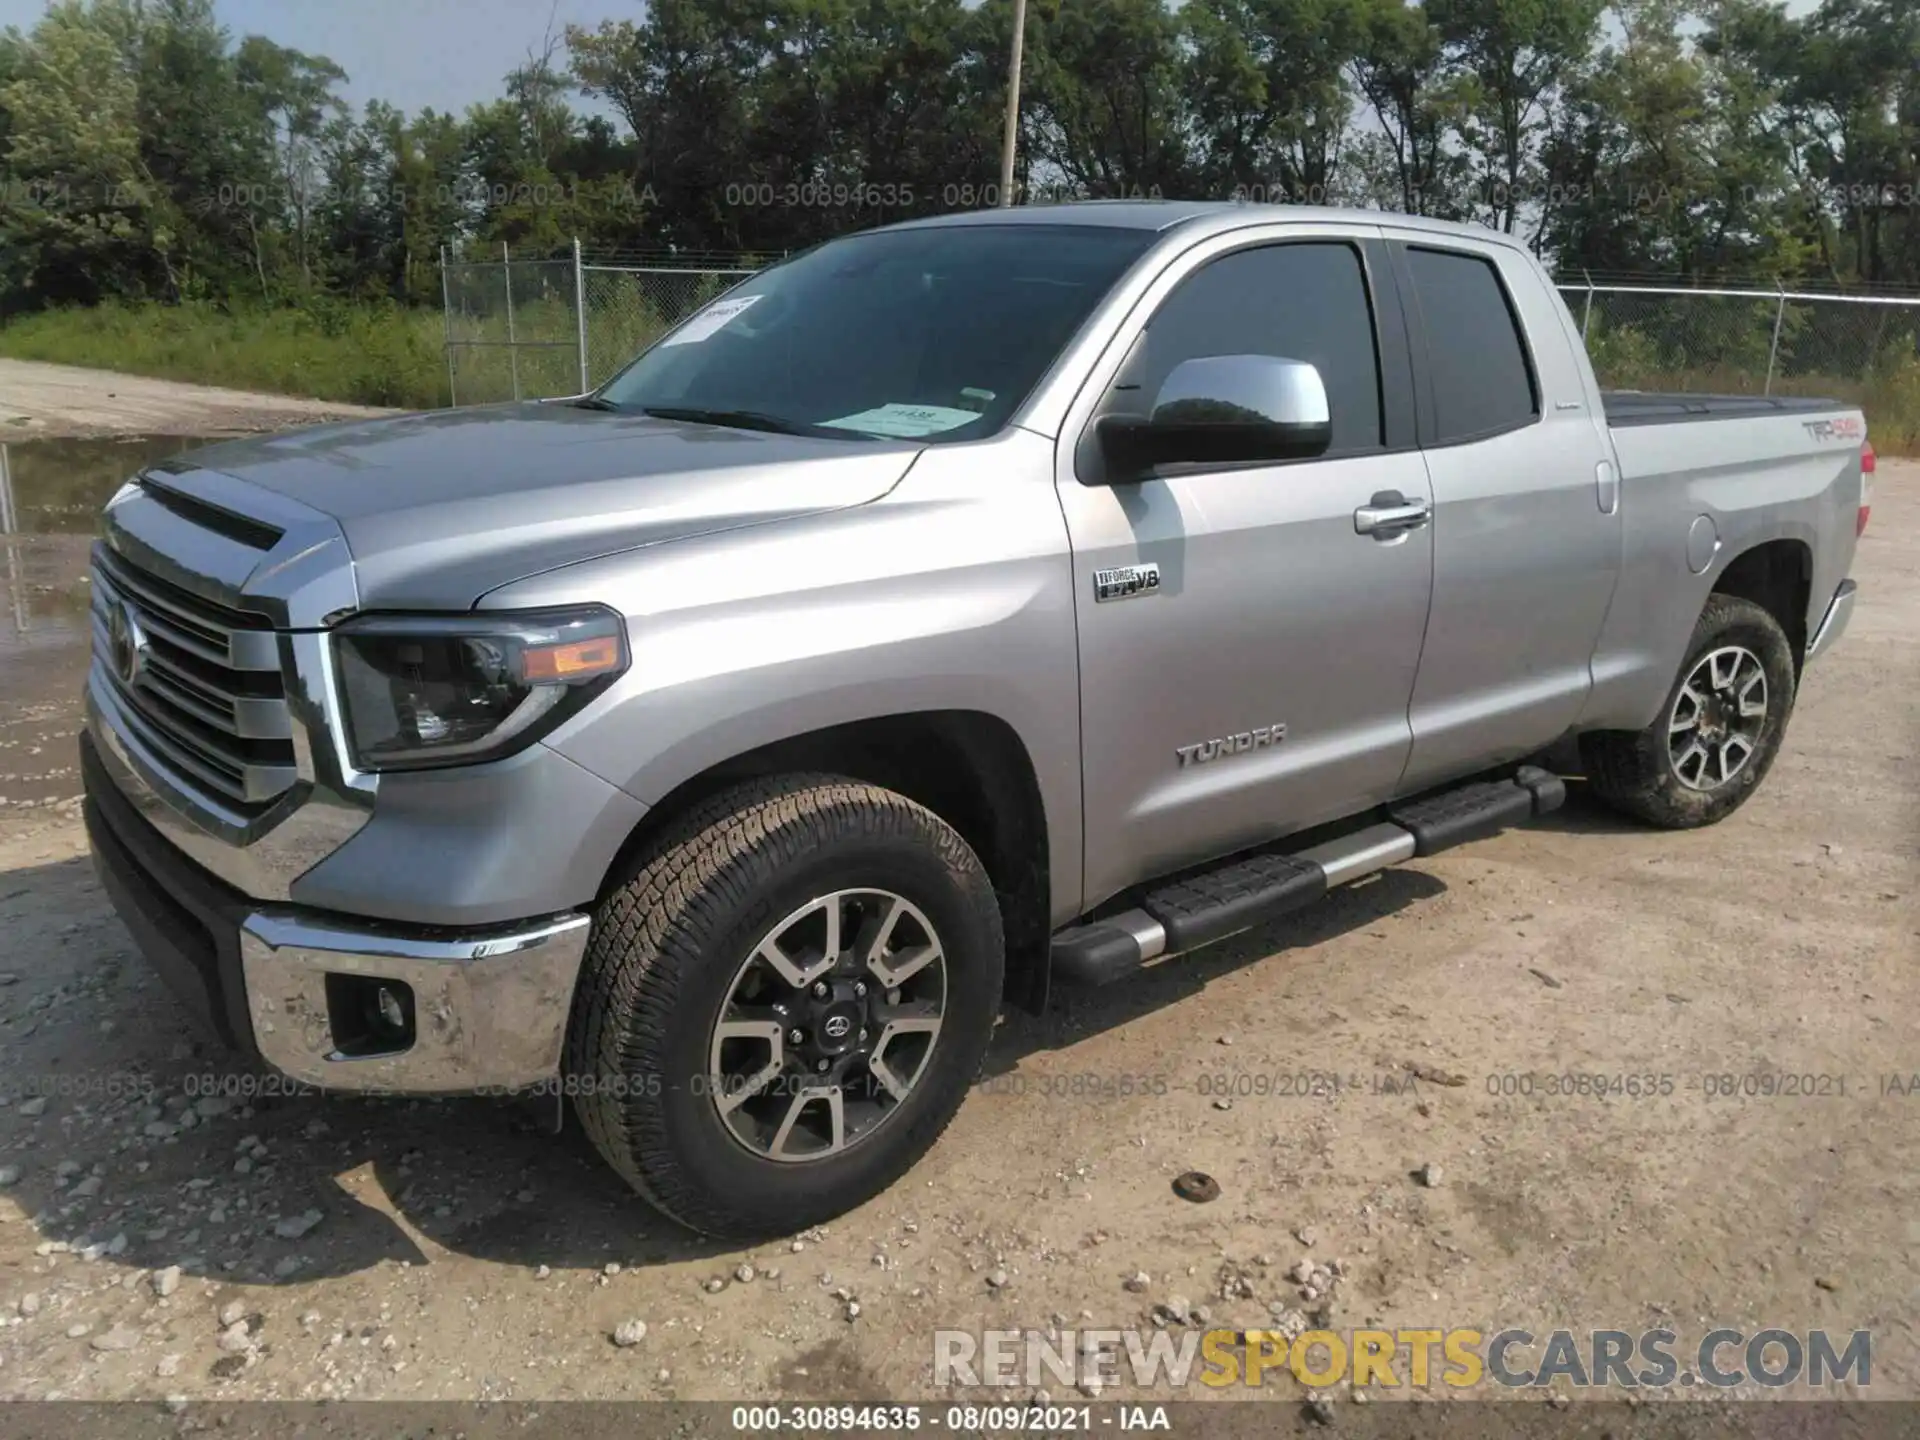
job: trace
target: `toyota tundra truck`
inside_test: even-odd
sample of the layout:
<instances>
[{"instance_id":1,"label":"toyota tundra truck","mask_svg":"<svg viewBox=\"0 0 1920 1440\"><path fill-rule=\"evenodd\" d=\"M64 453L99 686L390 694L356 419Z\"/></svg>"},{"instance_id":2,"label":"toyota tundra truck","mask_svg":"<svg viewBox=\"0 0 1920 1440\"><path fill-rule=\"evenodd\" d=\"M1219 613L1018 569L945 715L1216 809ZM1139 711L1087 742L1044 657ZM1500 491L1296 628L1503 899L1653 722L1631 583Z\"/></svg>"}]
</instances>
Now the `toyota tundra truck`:
<instances>
[{"instance_id":1,"label":"toyota tundra truck","mask_svg":"<svg viewBox=\"0 0 1920 1440\"><path fill-rule=\"evenodd\" d=\"M742 1239L799 1229L849 1209L900 1177L936 1142L974 1080L1003 1004L1039 1009L1055 984L1105 984L1306 905L1361 876L1520 824L1563 802L1564 776L1531 761L1572 751L1598 800L1658 827L1713 824L1749 799L1776 759L1805 669L1847 629L1873 462L1860 411L1820 400L1601 393L1570 315L1535 258L1507 235L1373 212L1123 201L916 220L834 240L760 272L668 331L599 390L565 399L359 421L210 447L144 471L110 500L91 562L93 648L81 745L91 846L114 905L173 988L248 1062L333 1091L563 1095L594 1145L653 1205L699 1232Z\"/></svg>"}]
</instances>

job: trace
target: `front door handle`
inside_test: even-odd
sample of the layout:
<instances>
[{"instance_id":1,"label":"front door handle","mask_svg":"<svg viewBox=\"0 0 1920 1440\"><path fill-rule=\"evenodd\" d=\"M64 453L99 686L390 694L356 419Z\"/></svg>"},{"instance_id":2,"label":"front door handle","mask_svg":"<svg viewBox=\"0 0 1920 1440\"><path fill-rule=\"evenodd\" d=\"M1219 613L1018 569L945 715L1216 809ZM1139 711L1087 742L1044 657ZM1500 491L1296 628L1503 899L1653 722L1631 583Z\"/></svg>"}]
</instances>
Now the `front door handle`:
<instances>
[{"instance_id":1,"label":"front door handle","mask_svg":"<svg viewBox=\"0 0 1920 1440\"><path fill-rule=\"evenodd\" d=\"M1377 492L1367 505L1357 508L1353 516L1355 533L1385 538L1422 527L1429 523L1431 512L1428 503L1421 499L1409 500L1398 491Z\"/></svg>"}]
</instances>

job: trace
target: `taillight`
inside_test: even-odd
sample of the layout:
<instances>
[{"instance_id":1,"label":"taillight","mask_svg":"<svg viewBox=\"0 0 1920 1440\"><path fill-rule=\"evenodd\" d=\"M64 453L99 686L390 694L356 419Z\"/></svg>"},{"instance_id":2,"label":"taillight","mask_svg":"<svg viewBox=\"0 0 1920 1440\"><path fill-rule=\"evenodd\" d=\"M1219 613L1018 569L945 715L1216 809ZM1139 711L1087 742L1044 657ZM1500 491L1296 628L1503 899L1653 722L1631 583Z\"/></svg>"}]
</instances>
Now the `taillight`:
<instances>
[{"instance_id":1,"label":"taillight","mask_svg":"<svg viewBox=\"0 0 1920 1440\"><path fill-rule=\"evenodd\" d=\"M1876 470L1876 455L1870 442L1863 442L1861 454L1861 487L1856 530L1856 538L1863 534L1869 522L1874 475Z\"/></svg>"}]
</instances>

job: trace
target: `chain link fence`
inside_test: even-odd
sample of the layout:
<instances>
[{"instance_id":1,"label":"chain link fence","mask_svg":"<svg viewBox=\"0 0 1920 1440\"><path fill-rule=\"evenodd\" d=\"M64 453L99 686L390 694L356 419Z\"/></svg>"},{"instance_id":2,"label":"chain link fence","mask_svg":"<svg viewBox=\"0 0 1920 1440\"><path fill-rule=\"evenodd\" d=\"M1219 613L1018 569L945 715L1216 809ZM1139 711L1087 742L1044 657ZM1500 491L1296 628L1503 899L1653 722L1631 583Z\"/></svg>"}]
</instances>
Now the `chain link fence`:
<instances>
[{"instance_id":1,"label":"chain link fence","mask_svg":"<svg viewBox=\"0 0 1920 1440\"><path fill-rule=\"evenodd\" d=\"M601 384L661 333L755 272L748 269L685 269L583 265L581 283L586 320L583 354L588 387Z\"/></svg>"},{"instance_id":2,"label":"chain link fence","mask_svg":"<svg viewBox=\"0 0 1920 1440\"><path fill-rule=\"evenodd\" d=\"M1728 394L1821 396L1861 405L1880 439L1907 449L1920 441L1920 297L1856 296L1756 290L1564 285L1560 289L1581 329L1601 384L1606 388Z\"/></svg>"},{"instance_id":3,"label":"chain link fence","mask_svg":"<svg viewBox=\"0 0 1920 1440\"><path fill-rule=\"evenodd\" d=\"M1909 448L1920 446L1920 298L1561 282L1560 289L1580 327L1602 385L1611 389L1668 390L1708 393L1820 395L1863 405L1880 436ZM752 268L589 261L576 245L568 258L527 258L442 256L449 386L455 405L578 394L603 382L665 330L755 272Z\"/></svg>"},{"instance_id":4,"label":"chain link fence","mask_svg":"<svg viewBox=\"0 0 1920 1440\"><path fill-rule=\"evenodd\" d=\"M498 255L482 259L441 255L446 358L451 402L457 405L577 394L591 387L584 382L581 361L583 332L578 266L574 259L513 259L504 246Z\"/></svg>"},{"instance_id":5,"label":"chain link fence","mask_svg":"<svg viewBox=\"0 0 1920 1440\"><path fill-rule=\"evenodd\" d=\"M576 245L571 257L525 259L506 251L482 259L442 254L445 345L451 401L459 405L582 394L603 382L662 332L754 272L751 268L697 268L589 263Z\"/></svg>"}]
</instances>

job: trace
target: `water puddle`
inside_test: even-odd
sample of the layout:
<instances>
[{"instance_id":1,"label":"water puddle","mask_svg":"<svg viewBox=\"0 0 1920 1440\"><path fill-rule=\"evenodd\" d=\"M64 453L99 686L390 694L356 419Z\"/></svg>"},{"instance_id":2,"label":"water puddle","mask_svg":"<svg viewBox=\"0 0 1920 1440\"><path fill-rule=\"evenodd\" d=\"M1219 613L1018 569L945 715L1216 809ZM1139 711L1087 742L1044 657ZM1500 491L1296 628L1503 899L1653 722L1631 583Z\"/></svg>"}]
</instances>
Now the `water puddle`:
<instances>
[{"instance_id":1,"label":"water puddle","mask_svg":"<svg viewBox=\"0 0 1920 1440\"><path fill-rule=\"evenodd\" d=\"M87 557L102 509L121 484L146 465L206 443L196 436L166 435L0 442L0 816L52 803L79 793L74 741L81 720L81 691L89 655Z\"/></svg>"}]
</instances>

